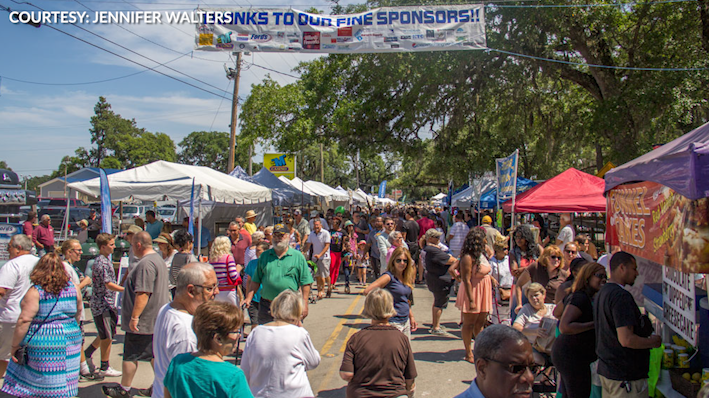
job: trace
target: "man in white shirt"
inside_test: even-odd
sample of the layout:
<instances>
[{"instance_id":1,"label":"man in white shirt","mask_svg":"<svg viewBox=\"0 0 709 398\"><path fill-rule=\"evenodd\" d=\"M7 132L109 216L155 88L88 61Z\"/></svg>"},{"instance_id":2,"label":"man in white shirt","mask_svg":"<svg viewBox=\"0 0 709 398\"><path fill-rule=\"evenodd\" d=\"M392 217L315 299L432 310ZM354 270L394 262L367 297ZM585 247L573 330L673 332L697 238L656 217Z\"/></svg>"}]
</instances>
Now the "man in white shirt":
<instances>
[{"instance_id":1,"label":"man in white shirt","mask_svg":"<svg viewBox=\"0 0 709 398\"><path fill-rule=\"evenodd\" d=\"M218 292L218 281L214 270L211 265L204 263L191 263L184 266L177 275L176 292L173 301L162 307L156 319L153 341L154 365L155 378L153 383L152 398L164 398L164 378L171 360L179 354L197 351L197 339L192 328L193 315L199 305L214 299Z\"/></svg>"},{"instance_id":2,"label":"man in white shirt","mask_svg":"<svg viewBox=\"0 0 709 398\"><path fill-rule=\"evenodd\" d=\"M459 257L466 237L469 231L469 227L467 225L464 221L464 217L463 213L460 209L455 216L455 222L451 228L449 229L447 242L448 240L451 255L457 258Z\"/></svg>"},{"instance_id":3,"label":"man in white shirt","mask_svg":"<svg viewBox=\"0 0 709 398\"><path fill-rule=\"evenodd\" d=\"M391 218L388 217L384 219L384 227L383 231L377 234L376 237L377 246L379 251L380 259L380 275L387 271L387 264L386 260L389 247L391 247L391 243L388 241L389 235L394 231L396 226L395 221Z\"/></svg>"},{"instance_id":4,"label":"man in white shirt","mask_svg":"<svg viewBox=\"0 0 709 398\"><path fill-rule=\"evenodd\" d=\"M563 252L567 243L574 241L575 237L573 227L571 220L571 215L568 213L562 213L560 216L560 229L555 242L556 244L561 250Z\"/></svg>"},{"instance_id":5,"label":"man in white shirt","mask_svg":"<svg viewBox=\"0 0 709 398\"><path fill-rule=\"evenodd\" d=\"M316 219L313 223L313 229L306 243L305 253L307 253L311 244L313 249L311 260L317 263L317 270L315 276L318 289L318 299L322 299L324 294L324 288L326 283L328 287L327 292L328 297L331 293L330 276L330 265L331 261L329 247L330 249L331 236L329 232L323 228L321 221Z\"/></svg>"},{"instance_id":6,"label":"man in white shirt","mask_svg":"<svg viewBox=\"0 0 709 398\"><path fill-rule=\"evenodd\" d=\"M12 237L7 247L10 259L5 265L0 268L0 377L4 376L8 363L12 356L11 348L15 326L21 312L20 303L31 285L30 274L40 259L30 254L32 247L32 239L26 235L20 234Z\"/></svg>"}]
</instances>

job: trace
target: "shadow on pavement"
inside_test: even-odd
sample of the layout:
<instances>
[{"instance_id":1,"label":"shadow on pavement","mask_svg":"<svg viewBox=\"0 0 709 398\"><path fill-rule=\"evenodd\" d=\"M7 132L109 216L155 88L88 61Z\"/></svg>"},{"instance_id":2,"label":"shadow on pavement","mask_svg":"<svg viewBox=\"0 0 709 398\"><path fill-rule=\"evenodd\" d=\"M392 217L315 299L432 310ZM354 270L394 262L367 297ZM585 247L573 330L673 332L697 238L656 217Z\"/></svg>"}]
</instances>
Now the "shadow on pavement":
<instances>
[{"instance_id":1,"label":"shadow on pavement","mask_svg":"<svg viewBox=\"0 0 709 398\"><path fill-rule=\"evenodd\" d=\"M335 318L353 320L358 319L362 319L366 318L361 315L355 314L347 314L345 315L334 315L333 317Z\"/></svg>"},{"instance_id":2,"label":"shadow on pavement","mask_svg":"<svg viewBox=\"0 0 709 398\"><path fill-rule=\"evenodd\" d=\"M320 391L317 396L319 398L341 398L346 396L346 386L337 389L327 390Z\"/></svg>"},{"instance_id":3,"label":"shadow on pavement","mask_svg":"<svg viewBox=\"0 0 709 398\"><path fill-rule=\"evenodd\" d=\"M417 361L421 361L437 363L454 362L460 362L465 363L464 359L465 353L465 349L458 349L454 350L450 350L446 352L414 352L414 359Z\"/></svg>"}]
</instances>

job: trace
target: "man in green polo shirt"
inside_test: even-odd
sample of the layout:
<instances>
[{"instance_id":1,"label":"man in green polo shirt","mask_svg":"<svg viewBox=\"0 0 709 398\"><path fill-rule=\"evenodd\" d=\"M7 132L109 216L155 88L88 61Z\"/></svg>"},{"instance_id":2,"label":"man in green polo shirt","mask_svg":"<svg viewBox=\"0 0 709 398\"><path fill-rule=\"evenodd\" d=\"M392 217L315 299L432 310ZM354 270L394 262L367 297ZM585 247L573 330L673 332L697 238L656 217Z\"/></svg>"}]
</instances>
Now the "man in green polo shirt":
<instances>
[{"instance_id":1,"label":"man in green polo shirt","mask_svg":"<svg viewBox=\"0 0 709 398\"><path fill-rule=\"evenodd\" d=\"M308 316L308 298L313 279L304 257L300 251L290 248L290 234L288 229L279 224L274 229L272 236L274 244L273 248L262 253L258 260L257 268L253 277L249 282L249 290L244 300L243 306L248 308L256 291L262 286L258 318L259 324L265 324L273 321L270 310L271 301L280 293L288 289L295 291L301 290L304 304L303 319Z\"/></svg>"}]
</instances>

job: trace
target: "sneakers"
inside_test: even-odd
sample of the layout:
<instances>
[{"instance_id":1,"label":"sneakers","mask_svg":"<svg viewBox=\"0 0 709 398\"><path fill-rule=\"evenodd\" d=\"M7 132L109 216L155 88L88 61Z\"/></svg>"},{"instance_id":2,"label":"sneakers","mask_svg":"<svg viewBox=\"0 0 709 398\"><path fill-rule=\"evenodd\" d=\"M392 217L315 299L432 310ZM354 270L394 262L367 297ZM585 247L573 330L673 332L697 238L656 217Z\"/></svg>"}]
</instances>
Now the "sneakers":
<instances>
[{"instance_id":1,"label":"sneakers","mask_svg":"<svg viewBox=\"0 0 709 398\"><path fill-rule=\"evenodd\" d=\"M86 382L101 381L105 380L103 376L97 373L88 373L84 374L80 374L79 382Z\"/></svg>"},{"instance_id":2,"label":"sneakers","mask_svg":"<svg viewBox=\"0 0 709 398\"><path fill-rule=\"evenodd\" d=\"M102 386L103 393L108 397L113 398L129 398L131 397L129 392L125 390L119 385L112 386Z\"/></svg>"},{"instance_id":3,"label":"sneakers","mask_svg":"<svg viewBox=\"0 0 709 398\"><path fill-rule=\"evenodd\" d=\"M445 337L453 337L451 334L441 328L437 329L431 329L430 328L429 333L436 336Z\"/></svg>"},{"instance_id":4,"label":"sneakers","mask_svg":"<svg viewBox=\"0 0 709 398\"><path fill-rule=\"evenodd\" d=\"M107 377L118 377L122 376L122 372L116 370L109 366L108 369L104 370L99 370L98 373L100 376Z\"/></svg>"},{"instance_id":5,"label":"sneakers","mask_svg":"<svg viewBox=\"0 0 709 398\"><path fill-rule=\"evenodd\" d=\"M152 396L153 388L151 385L149 388L145 389L137 389L137 396L150 397Z\"/></svg>"}]
</instances>

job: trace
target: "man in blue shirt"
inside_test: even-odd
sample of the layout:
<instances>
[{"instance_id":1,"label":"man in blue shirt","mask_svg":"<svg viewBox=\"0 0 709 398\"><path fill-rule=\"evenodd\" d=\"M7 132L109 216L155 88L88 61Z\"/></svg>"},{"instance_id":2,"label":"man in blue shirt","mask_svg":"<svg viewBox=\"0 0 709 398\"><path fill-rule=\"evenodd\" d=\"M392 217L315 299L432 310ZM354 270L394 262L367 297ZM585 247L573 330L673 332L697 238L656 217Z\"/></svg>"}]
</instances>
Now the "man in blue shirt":
<instances>
[{"instance_id":1,"label":"man in blue shirt","mask_svg":"<svg viewBox=\"0 0 709 398\"><path fill-rule=\"evenodd\" d=\"M152 239L156 239L160 234L162 230L163 225L162 221L156 219L155 213L152 209L145 212L146 221L145 226L145 231L149 233Z\"/></svg>"},{"instance_id":2,"label":"man in blue shirt","mask_svg":"<svg viewBox=\"0 0 709 398\"><path fill-rule=\"evenodd\" d=\"M531 397L535 374L537 366L534 362L532 346L525 335L509 326L503 325L492 325L483 330L475 339L474 354L477 375L468 389L454 398L527 398Z\"/></svg>"},{"instance_id":3,"label":"man in blue shirt","mask_svg":"<svg viewBox=\"0 0 709 398\"><path fill-rule=\"evenodd\" d=\"M198 225L201 229L200 252L201 255L209 257L209 252L211 249L212 242L213 240L211 236L210 230L204 226L200 222L200 220L197 216L195 219L195 229Z\"/></svg>"}]
</instances>

